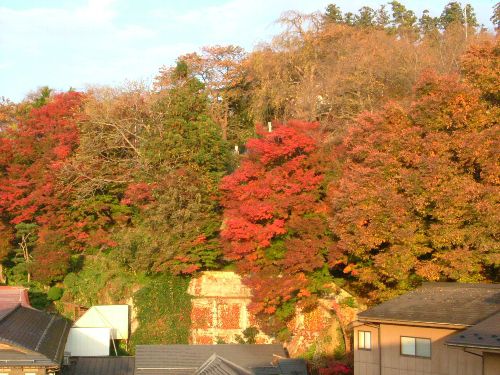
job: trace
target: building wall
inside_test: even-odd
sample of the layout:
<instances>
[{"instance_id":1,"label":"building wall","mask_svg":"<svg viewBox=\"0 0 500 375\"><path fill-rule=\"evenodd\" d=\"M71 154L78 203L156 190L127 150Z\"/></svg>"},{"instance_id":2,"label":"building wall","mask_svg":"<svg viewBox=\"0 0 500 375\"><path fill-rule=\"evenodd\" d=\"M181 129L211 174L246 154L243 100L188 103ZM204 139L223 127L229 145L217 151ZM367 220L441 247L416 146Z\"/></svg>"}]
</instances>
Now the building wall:
<instances>
[{"instance_id":1,"label":"building wall","mask_svg":"<svg viewBox=\"0 0 500 375\"><path fill-rule=\"evenodd\" d=\"M232 272L213 271L203 273L200 277L191 280L188 291L193 296L192 303L191 319L192 323L190 338L191 344L215 344L219 340L226 342L235 342L237 334L241 336L243 330L256 324L247 307L251 299L251 290L243 284L240 277ZM258 337L258 343L267 343L271 340L261 333Z\"/></svg>"},{"instance_id":2,"label":"building wall","mask_svg":"<svg viewBox=\"0 0 500 375\"><path fill-rule=\"evenodd\" d=\"M458 331L450 329L423 327L415 327L399 325L380 324L380 341L381 353L376 339L377 333L372 333L372 354L358 349L358 330L368 330L366 326L356 327L354 332L355 342L355 375L458 375L482 375L482 358L478 356L465 352L461 349L447 346L444 342L448 336ZM431 358L424 358L405 356L401 355L400 342L402 336L426 338L431 339ZM377 359L380 354L381 366L377 367L379 363Z\"/></svg>"},{"instance_id":3,"label":"building wall","mask_svg":"<svg viewBox=\"0 0 500 375\"><path fill-rule=\"evenodd\" d=\"M380 375L380 355L378 337L378 328L366 325L355 327L354 332L354 375ZM359 331L367 331L371 332L371 342L372 350L363 350L359 349L358 334Z\"/></svg>"},{"instance_id":4,"label":"building wall","mask_svg":"<svg viewBox=\"0 0 500 375\"><path fill-rule=\"evenodd\" d=\"M22 367L0 367L0 374L5 373L11 375L21 375L30 374L43 375L47 374L46 369L44 368L36 367L38 368Z\"/></svg>"},{"instance_id":5,"label":"building wall","mask_svg":"<svg viewBox=\"0 0 500 375\"><path fill-rule=\"evenodd\" d=\"M484 375L498 375L500 372L500 353L488 353L484 352L483 354L484 364Z\"/></svg>"}]
</instances>

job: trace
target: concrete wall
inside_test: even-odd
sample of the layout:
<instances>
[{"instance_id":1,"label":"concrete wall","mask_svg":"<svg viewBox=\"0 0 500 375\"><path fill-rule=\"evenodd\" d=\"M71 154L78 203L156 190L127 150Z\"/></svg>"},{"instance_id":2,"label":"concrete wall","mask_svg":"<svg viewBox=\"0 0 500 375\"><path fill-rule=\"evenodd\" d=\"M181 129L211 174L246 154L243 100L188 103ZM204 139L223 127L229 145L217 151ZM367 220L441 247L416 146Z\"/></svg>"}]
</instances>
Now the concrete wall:
<instances>
[{"instance_id":1,"label":"concrete wall","mask_svg":"<svg viewBox=\"0 0 500 375\"><path fill-rule=\"evenodd\" d=\"M225 342L235 342L236 336L241 335L243 330L250 326L258 328L258 323L248 308L251 301L251 290L243 284L240 276L234 272L214 271L207 271L191 281L187 292L193 296L192 302L190 342L194 344L215 344L219 338ZM305 311L297 309L295 317L288 322L288 328L291 333L291 340L286 345L290 355L295 356L305 352L313 343L327 354L332 354L334 349L338 344L337 323L336 312L341 307L335 299L321 300L316 309ZM355 309L343 306L341 315L344 326L356 317ZM273 339L261 332L257 337L257 343L271 343ZM339 290L338 297L342 299L351 296ZM325 345L319 345L323 340Z\"/></svg>"},{"instance_id":2,"label":"concrete wall","mask_svg":"<svg viewBox=\"0 0 500 375\"><path fill-rule=\"evenodd\" d=\"M237 335L242 335L242 331L251 326L257 325L247 308L251 298L251 290L243 284L240 277L232 272L213 271L204 273L199 277L192 280L187 292L194 297L192 301L190 342L194 344L215 344L219 340L229 343L235 341ZM259 343L268 343L272 340L261 332L257 338Z\"/></svg>"},{"instance_id":3,"label":"concrete wall","mask_svg":"<svg viewBox=\"0 0 500 375\"><path fill-rule=\"evenodd\" d=\"M355 375L421 375L425 374L436 375L482 375L482 358L478 356L464 352L462 349L450 347L444 344L446 337L458 331L451 329L406 326L400 325L380 324L380 346L376 339L377 333L372 333L373 354L358 349L358 330L368 330L366 326L356 327L354 331L355 343ZM431 358L420 358L401 355L400 342L401 336L419 337L431 339ZM380 348L381 374L377 366L378 362L379 348ZM377 331L374 327L370 330Z\"/></svg>"},{"instance_id":4,"label":"concrete wall","mask_svg":"<svg viewBox=\"0 0 500 375\"><path fill-rule=\"evenodd\" d=\"M500 374L500 353L485 353L487 352L483 353L484 363L484 375L496 375Z\"/></svg>"}]
</instances>

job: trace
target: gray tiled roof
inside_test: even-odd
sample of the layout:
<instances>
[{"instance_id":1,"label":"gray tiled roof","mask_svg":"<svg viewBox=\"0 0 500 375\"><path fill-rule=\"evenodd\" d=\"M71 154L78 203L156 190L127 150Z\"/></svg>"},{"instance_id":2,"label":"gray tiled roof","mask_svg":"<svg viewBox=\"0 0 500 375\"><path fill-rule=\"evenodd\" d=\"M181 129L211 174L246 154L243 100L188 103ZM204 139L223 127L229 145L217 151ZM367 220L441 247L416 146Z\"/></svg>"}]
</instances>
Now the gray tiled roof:
<instances>
[{"instance_id":1,"label":"gray tiled roof","mask_svg":"<svg viewBox=\"0 0 500 375\"><path fill-rule=\"evenodd\" d=\"M0 355L2 361L15 360L21 366L23 359L32 364L34 360L42 364L59 365L62 360L65 342L69 331L70 325L66 319L34 309L18 306L0 320L0 341L15 346L28 350L29 352L18 358L14 355L10 354L5 357L4 353Z\"/></svg>"},{"instance_id":2,"label":"gray tiled roof","mask_svg":"<svg viewBox=\"0 0 500 375\"><path fill-rule=\"evenodd\" d=\"M476 324L496 312L500 310L500 284L477 284L455 283L424 283L422 287L376 306L358 314L358 319L364 321L374 320L379 321L398 321L447 324L469 326Z\"/></svg>"},{"instance_id":3,"label":"gray tiled roof","mask_svg":"<svg viewBox=\"0 0 500 375\"><path fill-rule=\"evenodd\" d=\"M220 345L138 345L136 348L136 361L135 366L136 368L135 375L145 374L152 375L164 374L187 375L193 374L214 354L215 354L245 369L250 370L253 368L272 366L272 362L277 356L286 358L287 354L281 345L255 345L224 344Z\"/></svg>"},{"instance_id":4,"label":"gray tiled roof","mask_svg":"<svg viewBox=\"0 0 500 375\"><path fill-rule=\"evenodd\" d=\"M72 357L70 361L72 365L68 366L64 366L62 374L65 375L134 375L134 357L126 356L120 357Z\"/></svg>"},{"instance_id":5,"label":"gray tiled roof","mask_svg":"<svg viewBox=\"0 0 500 375\"><path fill-rule=\"evenodd\" d=\"M500 349L500 311L490 317L475 325L450 337L445 343L449 345L475 348L489 348Z\"/></svg>"},{"instance_id":6,"label":"gray tiled roof","mask_svg":"<svg viewBox=\"0 0 500 375\"><path fill-rule=\"evenodd\" d=\"M251 375L251 372L243 368L224 358L217 355L218 354L214 354L194 373L197 375Z\"/></svg>"}]
</instances>

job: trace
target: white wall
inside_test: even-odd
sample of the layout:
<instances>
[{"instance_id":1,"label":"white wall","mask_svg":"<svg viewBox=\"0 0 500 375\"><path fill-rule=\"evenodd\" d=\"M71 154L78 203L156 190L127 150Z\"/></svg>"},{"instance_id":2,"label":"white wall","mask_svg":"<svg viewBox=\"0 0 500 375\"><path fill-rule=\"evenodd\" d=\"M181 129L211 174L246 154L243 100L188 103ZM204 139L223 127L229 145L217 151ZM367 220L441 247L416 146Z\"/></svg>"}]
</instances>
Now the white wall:
<instances>
[{"instance_id":1,"label":"white wall","mask_svg":"<svg viewBox=\"0 0 500 375\"><path fill-rule=\"evenodd\" d=\"M84 328L72 327L70 330L65 348L65 352L69 352L71 356L109 356L110 350L111 328Z\"/></svg>"}]
</instances>

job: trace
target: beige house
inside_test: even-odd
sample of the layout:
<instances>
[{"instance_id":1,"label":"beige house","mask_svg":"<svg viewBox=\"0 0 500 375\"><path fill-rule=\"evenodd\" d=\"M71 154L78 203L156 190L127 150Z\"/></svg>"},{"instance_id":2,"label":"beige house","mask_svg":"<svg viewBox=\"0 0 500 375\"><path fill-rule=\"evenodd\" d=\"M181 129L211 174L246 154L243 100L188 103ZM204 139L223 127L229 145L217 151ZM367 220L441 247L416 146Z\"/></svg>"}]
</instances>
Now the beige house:
<instances>
[{"instance_id":1,"label":"beige house","mask_svg":"<svg viewBox=\"0 0 500 375\"><path fill-rule=\"evenodd\" d=\"M427 283L420 288L360 313L354 325L354 371L355 375L500 375L500 284Z\"/></svg>"}]
</instances>

